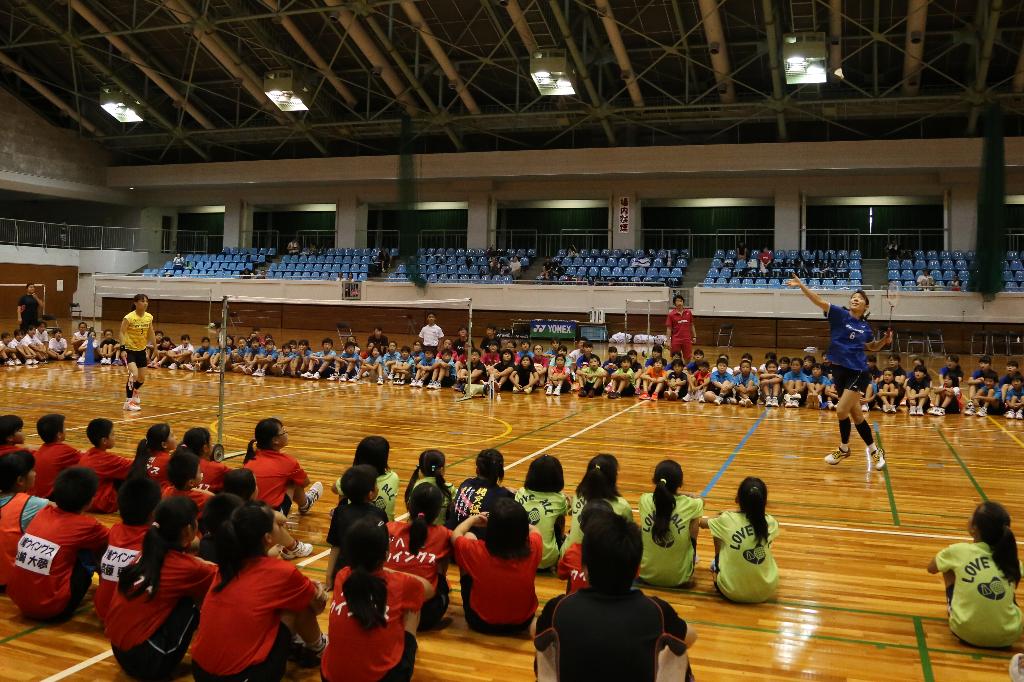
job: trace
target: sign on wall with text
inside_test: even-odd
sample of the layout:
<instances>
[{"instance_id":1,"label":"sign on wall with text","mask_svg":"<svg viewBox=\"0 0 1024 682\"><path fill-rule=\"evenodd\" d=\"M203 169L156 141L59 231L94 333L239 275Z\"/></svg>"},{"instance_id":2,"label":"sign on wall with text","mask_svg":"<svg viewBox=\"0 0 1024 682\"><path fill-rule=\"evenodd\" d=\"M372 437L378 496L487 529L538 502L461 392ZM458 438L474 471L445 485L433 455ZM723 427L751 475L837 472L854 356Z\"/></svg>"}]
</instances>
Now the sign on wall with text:
<instances>
[{"instance_id":1,"label":"sign on wall with text","mask_svg":"<svg viewBox=\"0 0 1024 682\"><path fill-rule=\"evenodd\" d=\"M630 197L624 196L619 198L618 205L618 231L621 233L630 233L631 207Z\"/></svg>"}]
</instances>

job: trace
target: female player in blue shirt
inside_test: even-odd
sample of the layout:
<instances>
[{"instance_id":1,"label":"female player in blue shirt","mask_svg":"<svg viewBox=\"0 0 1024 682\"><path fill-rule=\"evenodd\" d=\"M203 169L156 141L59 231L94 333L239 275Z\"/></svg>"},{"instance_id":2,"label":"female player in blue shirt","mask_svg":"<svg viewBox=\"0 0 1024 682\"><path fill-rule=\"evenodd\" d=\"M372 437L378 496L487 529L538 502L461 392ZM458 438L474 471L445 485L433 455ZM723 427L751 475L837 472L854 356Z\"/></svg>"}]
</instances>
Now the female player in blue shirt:
<instances>
[{"instance_id":1,"label":"female player in blue shirt","mask_svg":"<svg viewBox=\"0 0 1024 682\"><path fill-rule=\"evenodd\" d=\"M873 330L865 319L870 305L867 295L863 290L858 290L851 295L848 309L832 305L808 288L795 273L786 285L799 288L810 301L823 310L830 325L830 345L828 354L832 364L833 380L839 399L836 409L840 433L840 445L824 459L829 464L834 466L850 455L849 441L851 433L851 421L864 441L874 469L881 470L886 464L883 449L875 445L870 425L865 419L859 406L860 394L872 382L867 364L866 351L876 352L892 343L892 330L888 331L881 339L873 340Z\"/></svg>"}]
</instances>

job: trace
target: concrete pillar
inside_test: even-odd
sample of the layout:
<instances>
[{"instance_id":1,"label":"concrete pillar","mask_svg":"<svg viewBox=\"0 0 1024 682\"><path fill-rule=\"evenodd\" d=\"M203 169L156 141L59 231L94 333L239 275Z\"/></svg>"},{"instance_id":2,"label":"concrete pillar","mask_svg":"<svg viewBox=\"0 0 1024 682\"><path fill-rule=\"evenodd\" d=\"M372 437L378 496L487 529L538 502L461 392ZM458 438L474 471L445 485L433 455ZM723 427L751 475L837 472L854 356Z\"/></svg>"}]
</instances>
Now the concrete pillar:
<instances>
[{"instance_id":1,"label":"concrete pillar","mask_svg":"<svg viewBox=\"0 0 1024 682\"><path fill-rule=\"evenodd\" d=\"M335 245L339 248L363 248L367 246L367 237L368 205L360 203L356 195L351 194L338 197L336 204L335 231Z\"/></svg>"},{"instance_id":2,"label":"concrete pillar","mask_svg":"<svg viewBox=\"0 0 1024 682\"><path fill-rule=\"evenodd\" d=\"M240 247L247 248L252 245L253 217L253 207L246 200L239 198L231 198L225 202L223 247Z\"/></svg>"},{"instance_id":3,"label":"concrete pillar","mask_svg":"<svg viewBox=\"0 0 1024 682\"><path fill-rule=\"evenodd\" d=\"M177 216L174 209L153 208L140 208L137 225L140 229L139 239L136 243L136 249L140 251L147 251L150 266L161 265L166 259L162 251L162 231L163 219L165 215L172 216L172 228L176 230Z\"/></svg>"},{"instance_id":4,"label":"concrete pillar","mask_svg":"<svg viewBox=\"0 0 1024 682\"><path fill-rule=\"evenodd\" d=\"M495 240L497 217L497 202L488 194L477 194L469 196L468 205L467 248L476 249L487 249Z\"/></svg>"},{"instance_id":5,"label":"concrete pillar","mask_svg":"<svg viewBox=\"0 0 1024 682\"><path fill-rule=\"evenodd\" d=\"M640 203L634 191L629 190L612 195L609 200L609 212L610 248L615 249L632 250L640 248L643 244Z\"/></svg>"},{"instance_id":6,"label":"concrete pillar","mask_svg":"<svg viewBox=\"0 0 1024 682\"><path fill-rule=\"evenodd\" d=\"M799 187L777 187L774 198L774 250L784 249L788 250L801 249L801 230L803 218L802 203L802 196ZM761 246L750 244L751 248Z\"/></svg>"},{"instance_id":7,"label":"concrete pillar","mask_svg":"<svg viewBox=\"0 0 1024 682\"><path fill-rule=\"evenodd\" d=\"M949 242L948 249L953 250L974 250L976 246L978 225L977 224L977 197L978 187L976 183L954 184L950 189L946 220L949 231Z\"/></svg>"}]
</instances>

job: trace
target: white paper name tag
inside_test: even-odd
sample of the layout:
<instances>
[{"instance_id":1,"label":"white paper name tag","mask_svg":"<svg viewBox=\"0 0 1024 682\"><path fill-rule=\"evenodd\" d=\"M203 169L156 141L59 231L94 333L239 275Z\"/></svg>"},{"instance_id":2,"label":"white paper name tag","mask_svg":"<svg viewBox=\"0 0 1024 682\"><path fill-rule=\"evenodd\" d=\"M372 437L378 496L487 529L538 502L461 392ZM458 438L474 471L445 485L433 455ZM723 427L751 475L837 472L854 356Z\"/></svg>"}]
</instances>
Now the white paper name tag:
<instances>
[{"instance_id":1,"label":"white paper name tag","mask_svg":"<svg viewBox=\"0 0 1024 682\"><path fill-rule=\"evenodd\" d=\"M122 548L114 546L109 546L104 554L100 564L100 579L117 582L123 569L133 563L140 552L136 550Z\"/></svg>"},{"instance_id":2,"label":"white paper name tag","mask_svg":"<svg viewBox=\"0 0 1024 682\"><path fill-rule=\"evenodd\" d=\"M15 558L15 565L32 572L43 575L50 575L52 564L61 546L46 540L26 533L18 543Z\"/></svg>"}]
</instances>

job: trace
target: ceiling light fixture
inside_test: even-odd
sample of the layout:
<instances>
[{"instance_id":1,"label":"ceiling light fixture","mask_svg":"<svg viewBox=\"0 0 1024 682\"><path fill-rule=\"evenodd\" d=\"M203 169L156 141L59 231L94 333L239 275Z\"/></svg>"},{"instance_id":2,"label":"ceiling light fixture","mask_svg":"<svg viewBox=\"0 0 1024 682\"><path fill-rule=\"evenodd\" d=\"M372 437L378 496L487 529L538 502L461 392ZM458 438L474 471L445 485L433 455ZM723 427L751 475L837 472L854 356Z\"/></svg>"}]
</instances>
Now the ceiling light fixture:
<instances>
[{"instance_id":1,"label":"ceiling light fixture","mask_svg":"<svg viewBox=\"0 0 1024 682\"><path fill-rule=\"evenodd\" d=\"M299 83L291 70L279 70L266 73L263 81L265 94L280 110L288 112L301 111L307 111L308 107L302 97L308 93L308 88Z\"/></svg>"},{"instance_id":2,"label":"ceiling light fixture","mask_svg":"<svg viewBox=\"0 0 1024 682\"><path fill-rule=\"evenodd\" d=\"M820 32L788 33L783 38L783 55L785 62L785 74L787 84L791 85L823 83L827 81L827 47L824 33Z\"/></svg>"},{"instance_id":3,"label":"ceiling light fixture","mask_svg":"<svg viewBox=\"0 0 1024 682\"><path fill-rule=\"evenodd\" d=\"M101 106L110 116L123 123L131 123L140 122L144 120L136 110L141 107L141 103L127 97L123 91L115 86L105 86L101 88L100 99Z\"/></svg>"},{"instance_id":4,"label":"ceiling light fixture","mask_svg":"<svg viewBox=\"0 0 1024 682\"><path fill-rule=\"evenodd\" d=\"M563 50L540 50L531 55L530 64L531 75L541 96L563 96L576 94L573 84L574 73Z\"/></svg>"}]
</instances>

